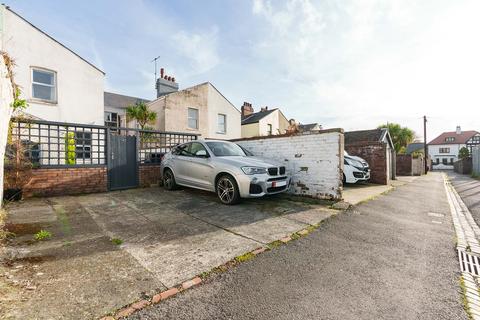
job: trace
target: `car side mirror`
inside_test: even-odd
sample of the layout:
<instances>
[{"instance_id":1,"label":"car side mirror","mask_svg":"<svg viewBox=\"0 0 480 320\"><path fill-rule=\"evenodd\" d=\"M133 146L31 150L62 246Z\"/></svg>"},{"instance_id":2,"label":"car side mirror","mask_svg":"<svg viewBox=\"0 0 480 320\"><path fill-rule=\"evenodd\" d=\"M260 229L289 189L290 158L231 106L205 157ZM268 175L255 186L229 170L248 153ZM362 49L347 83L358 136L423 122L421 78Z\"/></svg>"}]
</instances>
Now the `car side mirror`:
<instances>
[{"instance_id":1,"label":"car side mirror","mask_svg":"<svg viewBox=\"0 0 480 320\"><path fill-rule=\"evenodd\" d=\"M206 150L200 150L198 151L197 151L195 155L198 157L208 158L210 156L208 155Z\"/></svg>"}]
</instances>

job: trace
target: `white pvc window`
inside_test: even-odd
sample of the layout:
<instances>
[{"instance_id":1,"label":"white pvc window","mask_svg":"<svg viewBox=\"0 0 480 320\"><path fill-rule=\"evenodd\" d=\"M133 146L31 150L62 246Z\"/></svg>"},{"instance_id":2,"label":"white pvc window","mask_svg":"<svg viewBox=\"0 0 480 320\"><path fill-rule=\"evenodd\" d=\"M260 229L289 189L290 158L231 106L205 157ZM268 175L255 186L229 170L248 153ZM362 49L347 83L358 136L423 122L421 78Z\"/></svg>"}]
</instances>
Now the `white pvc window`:
<instances>
[{"instance_id":1,"label":"white pvc window","mask_svg":"<svg viewBox=\"0 0 480 320\"><path fill-rule=\"evenodd\" d=\"M224 114L218 114L217 121L217 132L220 133L226 133L226 115Z\"/></svg>"},{"instance_id":2,"label":"white pvc window","mask_svg":"<svg viewBox=\"0 0 480 320\"><path fill-rule=\"evenodd\" d=\"M197 129L199 128L198 117L199 114L198 109L190 108L188 108L188 128L193 129Z\"/></svg>"},{"instance_id":3,"label":"white pvc window","mask_svg":"<svg viewBox=\"0 0 480 320\"><path fill-rule=\"evenodd\" d=\"M38 69L32 68L32 98L48 102L55 103L56 101L56 85L57 85L55 72L42 69Z\"/></svg>"}]
</instances>

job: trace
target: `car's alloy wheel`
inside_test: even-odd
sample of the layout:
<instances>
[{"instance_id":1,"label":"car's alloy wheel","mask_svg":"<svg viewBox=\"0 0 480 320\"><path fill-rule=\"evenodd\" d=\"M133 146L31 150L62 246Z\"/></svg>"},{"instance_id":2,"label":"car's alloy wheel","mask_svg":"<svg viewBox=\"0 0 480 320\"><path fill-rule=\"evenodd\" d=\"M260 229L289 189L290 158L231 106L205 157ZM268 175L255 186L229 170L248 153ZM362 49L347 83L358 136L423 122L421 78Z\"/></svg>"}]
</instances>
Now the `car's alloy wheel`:
<instances>
[{"instance_id":1,"label":"car's alloy wheel","mask_svg":"<svg viewBox=\"0 0 480 320\"><path fill-rule=\"evenodd\" d=\"M234 204L239 202L240 198L238 188L236 183L234 179L229 176L222 176L217 183L217 194L221 202L229 205Z\"/></svg>"},{"instance_id":2,"label":"car's alloy wheel","mask_svg":"<svg viewBox=\"0 0 480 320\"><path fill-rule=\"evenodd\" d=\"M165 189L169 190L173 190L177 187L173 173L171 170L166 170L164 173L163 180L163 184Z\"/></svg>"}]
</instances>

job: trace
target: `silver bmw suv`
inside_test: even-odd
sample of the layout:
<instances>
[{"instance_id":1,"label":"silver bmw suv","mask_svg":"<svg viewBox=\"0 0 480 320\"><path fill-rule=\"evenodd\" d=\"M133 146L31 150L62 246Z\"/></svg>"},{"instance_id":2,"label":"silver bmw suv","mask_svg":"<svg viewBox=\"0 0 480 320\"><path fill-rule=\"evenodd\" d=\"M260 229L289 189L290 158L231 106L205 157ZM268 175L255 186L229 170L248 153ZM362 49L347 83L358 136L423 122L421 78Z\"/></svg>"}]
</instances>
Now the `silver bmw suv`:
<instances>
[{"instance_id":1,"label":"silver bmw suv","mask_svg":"<svg viewBox=\"0 0 480 320\"><path fill-rule=\"evenodd\" d=\"M291 178L287 173L285 167L273 161L255 157L248 151L233 142L210 140L198 140L177 146L164 156L161 165L161 171L164 188L168 190L173 190L179 185L216 192L221 202L229 205L238 203L241 198L257 197L284 192L289 189Z\"/></svg>"}]
</instances>

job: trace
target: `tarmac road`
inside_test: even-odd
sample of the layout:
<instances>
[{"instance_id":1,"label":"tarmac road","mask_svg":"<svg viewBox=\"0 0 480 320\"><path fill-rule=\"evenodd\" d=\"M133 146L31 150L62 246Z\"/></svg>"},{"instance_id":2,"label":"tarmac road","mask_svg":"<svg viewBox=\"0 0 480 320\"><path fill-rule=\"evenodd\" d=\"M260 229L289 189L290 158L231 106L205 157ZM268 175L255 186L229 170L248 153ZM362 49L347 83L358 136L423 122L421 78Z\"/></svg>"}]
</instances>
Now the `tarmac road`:
<instances>
[{"instance_id":1,"label":"tarmac road","mask_svg":"<svg viewBox=\"0 0 480 320\"><path fill-rule=\"evenodd\" d=\"M341 319L430 319L441 320L468 319L462 306L459 282L460 273L455 248L455 238L441 173L433 172L378 198L362 204L330 220L308 236L263 254L223 274L215 276L196 288L131 315L129 319Z\"/></svg>"}]
</instances>

